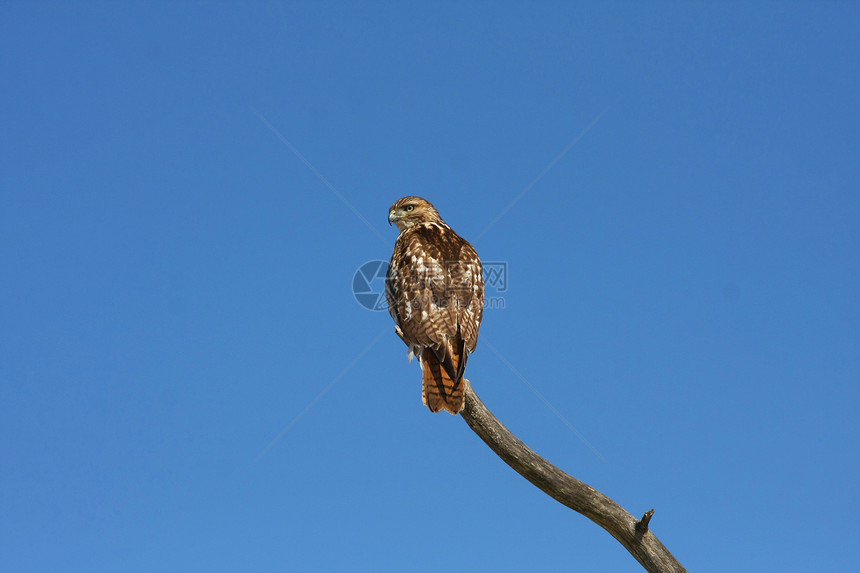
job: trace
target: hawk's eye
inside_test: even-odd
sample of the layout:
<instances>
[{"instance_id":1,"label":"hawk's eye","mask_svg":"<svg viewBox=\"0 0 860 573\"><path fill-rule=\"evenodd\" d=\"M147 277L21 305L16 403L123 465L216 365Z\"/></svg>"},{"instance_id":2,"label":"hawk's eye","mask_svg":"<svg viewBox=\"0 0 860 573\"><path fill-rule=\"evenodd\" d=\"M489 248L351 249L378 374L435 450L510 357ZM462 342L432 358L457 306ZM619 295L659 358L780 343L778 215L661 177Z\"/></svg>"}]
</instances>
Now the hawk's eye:
<instances>
[{"instance_id":1,"label":"hawk's eye","mask_svg":"<svg viewBox=\"0 0 860 573\"><path fill-rule=\"evenodd\" d=\"M414 205L407 205L403 208L406 212L410 212L414 210Z\"/></svg>"}]
</instances>

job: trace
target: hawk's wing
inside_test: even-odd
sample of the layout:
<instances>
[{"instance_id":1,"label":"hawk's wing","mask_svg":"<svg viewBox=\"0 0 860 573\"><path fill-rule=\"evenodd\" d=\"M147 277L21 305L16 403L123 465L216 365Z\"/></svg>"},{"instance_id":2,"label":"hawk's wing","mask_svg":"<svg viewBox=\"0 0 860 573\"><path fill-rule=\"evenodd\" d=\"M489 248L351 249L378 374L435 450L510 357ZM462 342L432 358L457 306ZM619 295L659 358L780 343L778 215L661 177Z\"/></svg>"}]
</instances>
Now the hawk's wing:
<instances>
[{"instance_id":1,"label":"hawk's wing","mask_svg":"<svg viewBox=\"0 0 860 573\"><path fill-rule=\"evenodd\" d=\"M446 225L438 223L425 223L406 230L399 237L389 266L386 289L390 313L400 328L405 342L410 345L427 346L437 349L457 344L462 340L469 351L474 351L482 318L484 287L481 263L474 248Z\"/></svg>"},{"instance_id":2,"label":"hawk's wing","mask_svg":"<svg viewBox=\"0 0 860 573\"><path fill-rule=\"evenodd\" d=\"M463 244L460 250L460 256L455 268L451 268L451 280L455 290L458 294L456 297L458 305L458 324L461 331L461 335L469 352L475 352L482 316L484 300L484 282L481 262L475 250L470 243L463 240Z\"/></svg>"}]
</instances>

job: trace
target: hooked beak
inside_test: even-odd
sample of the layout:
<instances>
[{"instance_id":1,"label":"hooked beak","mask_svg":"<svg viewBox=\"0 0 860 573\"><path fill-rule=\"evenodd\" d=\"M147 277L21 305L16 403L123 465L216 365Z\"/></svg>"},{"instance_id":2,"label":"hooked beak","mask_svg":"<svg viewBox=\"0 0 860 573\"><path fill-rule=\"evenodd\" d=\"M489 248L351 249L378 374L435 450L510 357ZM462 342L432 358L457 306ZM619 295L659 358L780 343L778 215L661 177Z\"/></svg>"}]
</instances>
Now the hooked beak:
<instances>
[{"instance_id":1,"label":"hooked beak","mask_svg":"<svg viewBox=\"0 0 860 573\"><path fill-rule=\"evenodd\" d=\"M398 218L396 215L394 210L390 210L388 218L389 225L393 224Z\"/></svg>"}]
</instances>

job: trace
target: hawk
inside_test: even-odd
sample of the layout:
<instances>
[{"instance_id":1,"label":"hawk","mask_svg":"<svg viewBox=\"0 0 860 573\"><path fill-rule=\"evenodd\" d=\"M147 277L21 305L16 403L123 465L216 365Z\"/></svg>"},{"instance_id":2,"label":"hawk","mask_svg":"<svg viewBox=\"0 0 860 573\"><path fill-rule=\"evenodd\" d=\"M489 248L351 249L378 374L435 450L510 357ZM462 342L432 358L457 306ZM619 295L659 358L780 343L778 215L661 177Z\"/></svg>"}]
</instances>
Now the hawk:
<instances>
[{"instance_id":1,"label":"hawk","mask_svg":"<svg viewBox=\"0 0 860 573\"><path fill-rule=\"evenodd\" d=\"M423 402L433 412L444 410L456 415L463 409L465 396L463 378L468 355L475 350L483 311L484 285L481 261L472 245L445 223L434 206L422 197L408 196L400 199L389 208L389 223L395 223L400 231L390 262L386 279L386 297L397 334L409 348L408 359L418 356L423 372Z\"/></svg>"}]
</instances>

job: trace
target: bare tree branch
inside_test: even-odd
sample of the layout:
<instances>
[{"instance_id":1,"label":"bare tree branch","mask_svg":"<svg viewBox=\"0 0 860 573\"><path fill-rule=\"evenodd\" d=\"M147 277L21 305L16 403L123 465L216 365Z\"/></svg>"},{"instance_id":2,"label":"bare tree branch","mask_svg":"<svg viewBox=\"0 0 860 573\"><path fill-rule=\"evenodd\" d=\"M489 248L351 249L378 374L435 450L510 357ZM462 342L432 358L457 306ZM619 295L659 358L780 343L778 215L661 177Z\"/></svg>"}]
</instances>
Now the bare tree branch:
<instances>
[{"instance_id":1,"label":"bare tree branch","mask_svg":"<svg viewBox=\"0 0 860 573\"><path fill-rule=\"evenodd\" d=\"M648 528L654 512L653 508L638 520L607 496L562 471L537 454L522 442L493 415L467 382L465 406L461 414L468 425L501 459L533 484L559 502L585 516L605 529L614 537L651 573L679 573L687 571Z\"/></svg>"}]
</instances>

